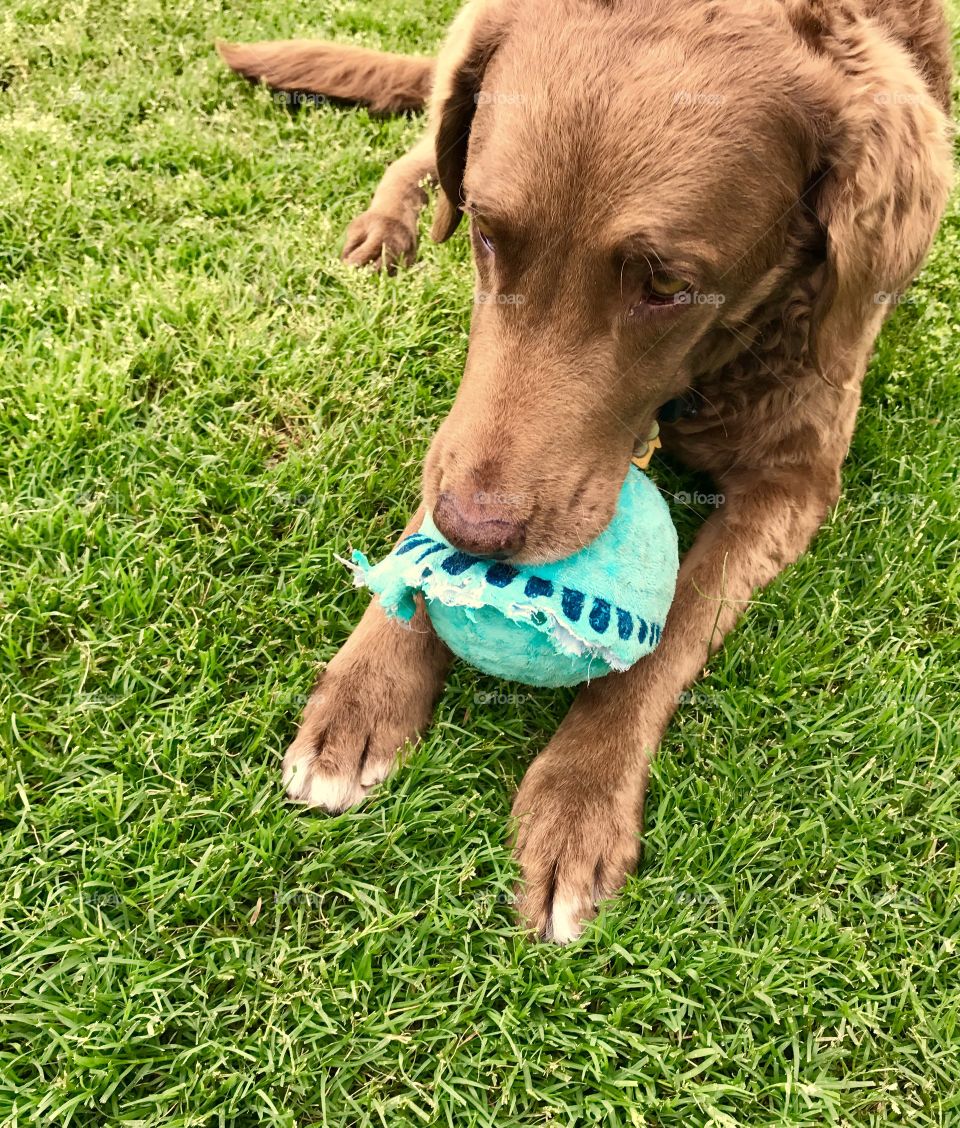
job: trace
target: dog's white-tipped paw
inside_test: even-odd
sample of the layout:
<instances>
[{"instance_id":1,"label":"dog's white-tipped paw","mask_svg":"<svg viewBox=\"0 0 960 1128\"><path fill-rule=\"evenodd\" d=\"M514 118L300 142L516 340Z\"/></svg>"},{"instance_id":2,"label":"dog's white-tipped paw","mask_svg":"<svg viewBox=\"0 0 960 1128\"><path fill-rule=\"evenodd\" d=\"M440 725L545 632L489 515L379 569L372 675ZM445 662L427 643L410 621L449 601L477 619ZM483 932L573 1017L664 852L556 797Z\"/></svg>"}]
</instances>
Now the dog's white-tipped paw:
<instances>
[{"instance_id":1,"label":"dog's white-tipped paw","mask_svg":"<svg viewBox=\"0 0 960 1128\"><path fill-rule=\"evenodd\" d=\"M367 792L353 780L340 777L326 777L311 773L304 786L291 785L287 787L288 798L311 807L325 810L331 813L337 813L361 803Z\"/></svg>"},{"instance_id":2,"label":"dog's white-tipped paw","mask_svg":"<svg viewBox=\"0 0 960 1128\"><path fill-rule=\"evenodd\" d=\"M580 898L554 898L549 926L544 938L548 940L563 945L578 939L586 924L595 914L595 909L592 903L584 903Z\"/></svg>"},{"instance_id":3,"label":"dog's white-tipped paw","mask_svg":"<svg viewBox=\"0 0 960 1128\"><path fill-rule=\"evenodd\" d=\"M374 607L343 648L331 661L307 703L299 730L284 756L282 778L289 800L335 813L358 804L393 771L404 748L415 743L428 721L450 659L449 651L434 637L424 616L419 629L402 628Z\"/></svg>"},{"instance_id":4,"label":"dog's white-tipped paw","mask_svg":"<svg viewBox=\"0 0 960 1128\"><path fill-rule=\"evenodd\" d=\"M601 904L619 891L639 857L640 800L634 785L596 790L584 786L583 776L574 770L576 747L567 747L562 734L529 767L514 802L515 837L514 850L521 872L517 910L525 928L546 941L565 945L579 938Z\"/></svg>"},{"instance_id":5,"label":"dog's white-tipped paw","mask_svg":"<svg viewBox=\"0 0 960 1128\"><path fill-rule=\"evenodd\" d=\"M294 802L335 814L360 804L374 788L388 777L397 765L399 751L417 738L418 730L428 717L421 700L401 698L392 708L384 708L382 693L378 708L372 693L369 707L362 707L362 690L330 677L329 673L306 707L303 723L283 759L282 779L288 798ZM422 722L413 710L422 713Z\"/></svg>"},{"instance_id":6,"label":"dog's white-tipped paw","mask_svg":"<svg viewBox=\"0 0 960 1128\"><path fill-rule=\"evenodd\" d=\"M288 798L292 801L333 813L337 813L358 804L365 798L367 789L355 775L331 774L325 771L322 759L310 750L304 747L297 740L284 758L283 773L283 782Z\"/></svg>"},{"instance_id":7,"label":"dog's white-tipped paw","mask_svg":"<svg viewBox=\"0 0 960 1128\"><path fill-rule=\"evenodd\" d=\"M393 771L397 761L388 761L380 760L369 762L362 767L360 775L360 783L363 789L367 790L384 781Z\"/></svg>"}]
</instances>

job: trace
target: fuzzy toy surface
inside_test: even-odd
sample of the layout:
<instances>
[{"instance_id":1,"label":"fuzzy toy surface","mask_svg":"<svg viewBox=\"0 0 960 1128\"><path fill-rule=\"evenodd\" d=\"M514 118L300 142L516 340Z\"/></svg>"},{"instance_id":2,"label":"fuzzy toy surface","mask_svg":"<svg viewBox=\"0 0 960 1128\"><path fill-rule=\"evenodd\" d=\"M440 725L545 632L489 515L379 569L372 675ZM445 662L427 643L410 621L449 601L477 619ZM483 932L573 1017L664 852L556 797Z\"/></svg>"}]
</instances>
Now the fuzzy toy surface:
<instances>
[{"instance_id":1,"label":"fuzzy toy surface","mask_svg":"<svg viewBox=\"0 0 960 1128\"><path fill-rule=\"evenodd\" d=\"M373 567L361 552L353 552L355 583L369 587L379 598L385 612L404 621L413 618L416 593L422 593L434 629L455 654L486 673L536 686L569 686L628 668L657 646L675 589L678 566L677 538L666 503L653 483L641 471L630 467L612 520L605 530L582 550L560 561L523 566L470 556L448 544L427 514L419 531L403 539L389 556Z\"/></svg>"}]
</instances>

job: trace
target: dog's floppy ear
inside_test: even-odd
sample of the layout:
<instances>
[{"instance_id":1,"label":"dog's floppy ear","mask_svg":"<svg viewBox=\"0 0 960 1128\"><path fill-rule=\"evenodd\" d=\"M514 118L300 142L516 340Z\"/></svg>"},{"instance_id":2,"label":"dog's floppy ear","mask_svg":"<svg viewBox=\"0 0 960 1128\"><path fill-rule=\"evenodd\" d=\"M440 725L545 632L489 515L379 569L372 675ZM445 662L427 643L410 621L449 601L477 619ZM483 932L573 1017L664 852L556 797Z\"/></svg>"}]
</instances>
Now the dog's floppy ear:
<instances>
[{"instance_id":1,"label":"dog's floppy ear","mask_svg":"<svg viewBox=\"0 0 960 1128\"><path fill-rule=\"evenodd\" d=\"M812 355L825 372L872 334L921 266L946 204L952 180L949 122L905 52L872 21L843 18L844 25L833 30L825 46L832 57L827 78L818 84L819 108L814 112L821 136L819 166L806 198L826 232L826 270L823 288L813 310L811 337Z\"/></svg>"},{"instance_id":2,"label":"dog's floppy ear","mask_svg":"<svg viewBox=\"0 0 960 1128\"><path fill-rule=\"evenodd\" d=\"M430 237L442 243L454 233L461 219L462 186L471 126L486 67L505 34L511 0L472 0L459 13L439 54L430 111L435 137L437 174L440 188Z\"/></svg>"}]
</instances>

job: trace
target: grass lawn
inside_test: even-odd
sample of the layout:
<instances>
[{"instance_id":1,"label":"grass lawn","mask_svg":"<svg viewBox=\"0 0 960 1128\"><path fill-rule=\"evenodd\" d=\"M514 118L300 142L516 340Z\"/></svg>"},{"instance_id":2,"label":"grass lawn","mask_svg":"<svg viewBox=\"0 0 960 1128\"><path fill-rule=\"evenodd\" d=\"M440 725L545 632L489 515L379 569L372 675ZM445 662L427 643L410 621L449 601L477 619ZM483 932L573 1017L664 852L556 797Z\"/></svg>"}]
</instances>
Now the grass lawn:
<instances>
[{"instance_id":1,"label":"grass lawn","mask_svg":"<svg viewBox=\"0 0 960 1128\"><path fill-rule=\"evenodd\" d=\"M277 769L319 662L331 658L366 604L335 557L353 546L383 554L417 502L420 461L453 396L464 355L472 288L466 238L424 247L419 265L393 279L351 271L336 260L342 231L419 125L326 107L293 114L224 71L210 41L306 34L428 51L455 4L438 0L236 5L209 0L6 0L0 54L0 539L0 789L0 1122L4 1125L646 1125L960 1125L960 783L957 608L960 206L954 205L921 278L882 334L838 509L808 555L766 591L682 707L654 771L643 867L579 943L563 950L522 940L508 905L514 874L504 835L512 792L568 704L569 692L522 691L457 667L429 735L405 768L357 813L320 818L283 805ZM707 508L674 502L687 541ZM692 489L660 463L653 472L667 492Z\"/></svg>"}]
</instances>

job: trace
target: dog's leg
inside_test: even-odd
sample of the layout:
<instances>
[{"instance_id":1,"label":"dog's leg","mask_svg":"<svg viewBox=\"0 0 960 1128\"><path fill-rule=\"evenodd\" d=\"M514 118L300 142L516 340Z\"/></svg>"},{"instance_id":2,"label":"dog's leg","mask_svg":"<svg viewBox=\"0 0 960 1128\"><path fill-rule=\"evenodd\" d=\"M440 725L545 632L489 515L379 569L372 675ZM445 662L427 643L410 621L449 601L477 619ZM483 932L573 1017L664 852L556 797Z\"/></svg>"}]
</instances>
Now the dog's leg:
<instances>
[{"instance_id":1,"label":"dog's leg","mask_svg":"<svg viewBox=\"0 0 960 1128\"><path fill-rule=\"evenodd\" d=\"M451 661L450 652L434 633L422 603L409 625L387 617L375 598L345 644L329 663L306 706L301 726L285 757L283 767L284 782L290 799L336 812L361 801L369 789L389 774L404 743L415 741L428 723ZM404 531L406 536L420 527L422 509Z\"/></svg>"},{"instance_id":2,"label":"dog's leg","mask_svg":"<svg viewBox=\"0 0 960 1128\"><path fill-rule=\"evenodd\" d=\"M217 43L219 53L232 69L249 79L285 92L304 93L367 105L377 113L422 109L430 96L436 63L431 59L374 51L348 45L300 40L245 44ZM353 265L382 267L392 270L399 263L412 264L416 255L418 215L428 199L422 182L435 178L434 128L429 128L423 138L406 154L389 166L368 209L349 226L342 257Z\"/></svg>"},{"instance_id":3,"label":"dog's leg","mask_svg":"<svg viewBox=\"0 0 960 1128\"><path fill-rule=\"evenodd\" d=\"M353 220L348 229L342 258L352 265L381 267L391 270L399 263L411 265L415 259L418 237L418 217L428 199L424 183L437 177L433 130L427 131L412 149L389 166L374 195L369 209Z\"/></svg>"},{"instance_id":4,"label":"dog's leg","mask_svg":"<svg viewBox=\"0 0 960 1128\"><path fill-rule=\"evenodd\" d=\"M429 102L428 123L423 136L409 152L389 166L373 198L370 208L355 219L348 229L342 258L353 265L379 267L391 270L399 263L412 264L416 256L418 217L427 201L424 182L437 182L437 145L445 103L452 97L456 77L470 49L476 29L495 4L492 0L469 0L458 13L437 56ZM444 238L457 226L452 220L451 203L442 192L438 200L439 221L435 221L434 238ZM446 230L446 235L438 236L436 230Z\"/></svg>"},{"instance_id":5,"label":"dog's leg","mask_svg":"<svg viewBox=\"0 0 960 1128\"><path fill-rule=\"evenodd\" d=\"M615 893L635 866L639 854L644 794L651 760L683 690L698 676L710 655L733 626L755 590L769 582L804 551L839 493L839 468L827 474L820 468L808 472L725 481L725 506L709 518L682 564L676 595L658 649L624 674L611 674L582 689L554 738L528 769L514 802L515 849L524 882L518 906L522 919L542 936L562 942L576 937L599 901Z\"/></svg>"}]
</instances>

